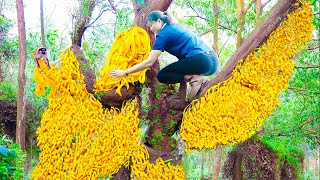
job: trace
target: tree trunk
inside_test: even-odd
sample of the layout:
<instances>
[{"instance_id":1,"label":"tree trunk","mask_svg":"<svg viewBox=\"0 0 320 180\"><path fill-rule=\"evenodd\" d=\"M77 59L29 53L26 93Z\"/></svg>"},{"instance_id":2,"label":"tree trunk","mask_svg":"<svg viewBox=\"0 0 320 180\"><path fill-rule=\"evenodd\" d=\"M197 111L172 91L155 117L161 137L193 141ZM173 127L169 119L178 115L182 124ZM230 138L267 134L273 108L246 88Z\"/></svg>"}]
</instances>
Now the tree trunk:
<instances>
[{"instance_id":1,"label":"tree trunk","mask_svg":"<svg viewBox=\"0 0 320 180\"><path fill-rule=\"evenodd\" d=\"M204 95L207 90L212 86L221 82L229 78L232 72L240 59L245 59L247 55L251 52L256 48L260 47L266 40L273 31L278 27L282 20L286 18L287 14L294 10L294 5L298 0L282 0L277 3L271 10L262 23L261 26L251 33L251 34L242 44L236 51L229 60L222 70L211 80L200 90L200 96Z\"/></svg>"},{"instance_id":2,"label":"tree trunk","mask_svg":"<svg viewBox=\"0 0 320 180\"><path fill-rule=\"evenodd\" d=\"M2 66L2 62L0 62L0 84L3 80L3 73Z\"/></svg>"},{"instance_id":3,"label":"tree trunk","mask_svg":"<svg viewBox=\"0 0 320 180\"><path fill-rule=\"evenodd\" d=\"M171 101L172 96L170 96L171 91L166 88L161 92L161 96L157 98L156 94L156 90L160 85L157 80L156 76L159 70L159 59L151 68L151 70L147 72L147 76L148 80L146 84L150 89L149 98L149 104L158 106L151 108L147 115L147 119L155 122L153 126L149 129L148 133L147 144L152 147L159 151L167 152L171 152L172 148L172 139L170 138L171 134L165 132L174 131L179 127L175 126L181 122L183 106L188 104L177 106L175 100ZM143 4L138 4L135 0L133 3L134 8L135 16L133 23L134 26L139 26L145 29L149 34L151 41L151 46L154 41L154 34L150 32L146 25L145 21L149 13L155 10L166 11L171 4L172 0L165 0L161 1L155 0L145 0ZM171 112L175 111L176 113L169 113L169 109ZM174 124L174 126L170 125ZM144 5L144 7L141 6Z\"/></svg>"},{"instance_id":4,"label":"tree trunk","mask_svg":"<svg viewBox=\"0 0 320 180\"><path fill-rule=\"evenodd\" d=\"M260 21L261 9L261 0L256 0L256 12L255 16L256 26L257 27Z\"/></svg>"},{"instance_id":5,"label":"tree trunk","mask_svg":"<svg viewBox=\"0 0 320 180\"><path fill-rule=\"evenodd\" d=\"M209 177L212 177L213 179L214 174L213 176L214 171L214 167L216 159L215 161L215 158L216 152L213 148L212 150L211 148L209 156L210 158L209 162L210 160L210 166L208 166Z\"/></svg>"},{"instance_id":6,"label":"tree trunk","mask_svg":"<svg viewBox=\"0 0 320 180\"><path fill-rule=\"evenodd\" d=\"M319 177L319 159L317 158L315 158L315 176L318 177ZM319 145L316 149L316 156L314 157L320 157L319 155L320 155L319 151L320 153L320 150Z\"/></svg>"},{"instance_id":7,"label":"tree trunk","mask_svg":"<svg viewBox=\"0 0 320 180\"><path fill-rule=\"evenodd\" d=\"M244 30L245 19L244 16L245 18L244 5L244 1L242 0L238 0L236 1L237 3L237 29L236 48L239 48L242 43L243 39L242 37L242 33Z\"/></svg>"},{"instance_id":8,"label":"tree trunk","mask_svg":"<svg viewBox=\"0 0 320 180\"><path fill-rule=\"evenodd\" d=\"M222 153L222 146L220 145L218 145L216 149L215 163L213 172L213 176L212 180L218 180L220 172L221 165Z\"/></svg>"},{"instance_id":9,"label":"tree trunk","mask_svg":"<svg viewBox=\"0 0 320 180\"><path fill-rule=\"evenodd\" d=\"M218 49L218 5L217 0L215 0L213 1L214 5L213 4L214 8L213 6L214 22L214 29L213 33L214 37L214 42L213 47L214 51L217 55L219 54Z\"/></svg>"},{"instance_id":10,"label":"tree trunk","mask_svg":"<svg viewBox=\"0 0 320 180\"><path fill-rule=\"evenodd\" d=\"M45 38L44 23L43 7L43 0L40 0L40 12L41 26L41 30L42 44L43 47L46 47Z\"/></svg>"},{"instance_id":11,"label":"tree trunk","mask_svg":"<svg viewBox=\"0 0 320 180\"><path fill-rule=\"evenodd\" d=\"M80 13L79 17L77 17L75 25L74 30L72 37L72 44L74 45L78 45L80 48L82 45L82 37L85 31L89 25L90 20L92 15L92 13L95 7L95 1L93 0L86 0L82 2L81 7L79 11ZM84 4L88 4L87 6Z\"/></svg>"},{"instance_id":12,"label":"tree trunk","mask_svg":"<svg viewBox=\"0 0 320 180\"><path fill-rule=\"evenodd\" d=\"M96 77L95 76L92 70L89 65L89 62L88 62L84 53L80 46L73 44L71 47L71 49L75 54L78 61L80 65L80 71L84 76L84 81L86 85L86 88L89 93L93 93L93 86L95 82Z\"/></svg>"},{"instance_id":13,"label":"tree trunk","mask_svg":"<svg viewBox=\"0 0 320 180\"><path fill-rule=\"evenodd\" d=\"M90 67L85 55L82 49L81 48L82 42L82 38L85 31L89 25L93 10L94 10L95 6L95 1L93 0L86 0L81 2L79 13L80 15L77 17L73 33L72 34L72 43L71 50L73 51L77 58L80 64L80 72L84 75L84 79L86 86L86 88L89 93L93 93L93 87L96 78L91 68Z\"/></svg>"},{"instance_id":14,"label":"tree trunk","mask_svg":"<svg viewBox=\"0 0 320 180\"><path fill-rule=\"evenodd\" d=\"M25 122L26 116L26 97L25 99L26 89L25 85L26 83L25 71L26 61L26 37L25 24L24 11L23 4L23 0L16 0L17 17L18 25L19 42L20 60L19 64L18 85L17 106L17 115L16 136L16 142L20 145L22 150L25 150L25 132L26 120Z\"/></svg>"},{"instance_id":15,"label":"tree trunk","mask_svg":"<svg viewBox=\"0 0 320 180\"><path fill-rule=\"evenodd\" d=\"M241 149L241 145L239 146L237 146L235 163L235 180L243 180L243 175L241 167L242 159L243 153L242 155Z\"/></svg>"},{"instance_id":16,"label":"tree trunk","mask_svg":"<svg viewBox=\"0 0 320 180\"><path fill-rule=\"evenodd\" d=\"M205 168L207 160L206 156L207 152L206 148L205 150L204 148L201 152L202 156L201 161L201 177L204 178L205 172Z\"/></svg>"}]
</instances>

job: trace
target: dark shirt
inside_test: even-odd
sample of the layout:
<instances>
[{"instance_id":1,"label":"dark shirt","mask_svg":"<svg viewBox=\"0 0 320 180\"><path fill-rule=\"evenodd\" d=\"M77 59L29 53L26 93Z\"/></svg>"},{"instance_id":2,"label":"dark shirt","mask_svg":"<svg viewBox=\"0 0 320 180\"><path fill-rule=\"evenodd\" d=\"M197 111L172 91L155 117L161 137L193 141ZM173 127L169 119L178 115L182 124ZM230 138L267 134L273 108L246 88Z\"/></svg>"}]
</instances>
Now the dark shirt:
<instances>
[{"instance_id":1,"label":"dark shirt","mask_svg":"<svg viewBox=\"0 0 320 180\"><path fill-rule=\"evenodd\" d=\"M179 24L167 24L157 33L155 41L152 50L157 50L166 51L171 54L175 56L179 59L183 59L191 57L195 55L211 51L213 50L207 46L200 38L188 29L185 27Z\"/></svg>"}]
</instances>

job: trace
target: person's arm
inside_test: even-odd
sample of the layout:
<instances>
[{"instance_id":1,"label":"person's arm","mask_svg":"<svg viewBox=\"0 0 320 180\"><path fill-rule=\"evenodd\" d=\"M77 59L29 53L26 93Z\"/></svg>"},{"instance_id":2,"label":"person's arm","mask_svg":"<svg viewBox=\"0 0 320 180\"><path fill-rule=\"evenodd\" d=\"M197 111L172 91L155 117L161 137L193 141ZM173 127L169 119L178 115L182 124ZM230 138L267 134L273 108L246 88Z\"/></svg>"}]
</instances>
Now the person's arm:
<instances>
[{"instance_id":1,"label":"person's arm","mask_svg":"<svg viewBox=\"0 0 320 180\"><path fill-rule=\"evenodd\" d=\"M143 61L138 64L137 64L130 68L125 70L120 70L118 69L110 71L110 73L109 74L116 77L122 77L128 75L132 73L138 72L147 68L153 65L158 58L162 52L163 51L157 50L151 50L151 51L147 59Z\"/></svg>"}]
</instances>

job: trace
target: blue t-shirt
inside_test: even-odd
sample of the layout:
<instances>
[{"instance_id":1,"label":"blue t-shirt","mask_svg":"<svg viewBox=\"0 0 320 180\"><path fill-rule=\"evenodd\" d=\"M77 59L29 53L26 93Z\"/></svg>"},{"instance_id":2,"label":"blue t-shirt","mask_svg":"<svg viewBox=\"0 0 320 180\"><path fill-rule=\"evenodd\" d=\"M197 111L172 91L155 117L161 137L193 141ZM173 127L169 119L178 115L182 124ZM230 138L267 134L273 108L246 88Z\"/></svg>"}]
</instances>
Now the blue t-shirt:
<instances>
[{"instance_id":1,"label":"blue t-shirt","mask_svg":"<svg viewBox=\"0 0 320 180\"><path fill-rule=\"evenodd\" d=\"M188 58L192 56L210 51L212 51L212 49L207 46L201 39L188 29L185 27L179 24L167 24L157 33L155 41L152 50L157 50L166 51L171 54L175 56L179 59L183 59Z\"/></svg>"}]
</instances>

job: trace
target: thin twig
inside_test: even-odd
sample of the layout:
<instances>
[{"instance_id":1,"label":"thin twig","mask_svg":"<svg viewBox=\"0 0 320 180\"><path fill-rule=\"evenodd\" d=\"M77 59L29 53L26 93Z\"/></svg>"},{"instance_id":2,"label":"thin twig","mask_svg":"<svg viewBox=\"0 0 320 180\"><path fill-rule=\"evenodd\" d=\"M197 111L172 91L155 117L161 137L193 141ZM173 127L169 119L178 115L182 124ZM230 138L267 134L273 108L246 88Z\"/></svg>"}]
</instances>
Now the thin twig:
<instances>
[{"instance_id":1,"label":"thin twig","mask_svg":"<svg viewBox=\"0 0 320 180\"><path fill-rule=\"evenodd\" d=\"M223 45L219 53L218 52L218 57L219 57L221 53L224 48L224 47L229 40L231 36L232 35L230 35Z\"/></svg>"},{"instance_id":2,"label":"thin twig","mask_svg":"<svg viewBox=\"0 0 320 180\"><path fill-rule=\"evenodd\" d=\"M302 129L302 127L311 122L315 120L319 120L320 118L320 117L316 118L311 118L310 116L307 120L302 123L302 124L298 127Z\"/></svg>"},{"instance_id":3,"label":"thin twig","mask_svg":"<svg viewBox=\"0 0 320 180\"><path fill-rule=\"evenodd\" d=\"M294 87L289 87L287 88L293 91L299 91L308 93L309 92L316 94L320 94L320 92L313 92L307 89L300 88Z\"/></svg>"},{"instance_id":4,"label":"thin twig","mask_svg":"<svg viewBox=\"0 0 320 180\"><path fill-rule=\"evenodd\" d=\"M294 68L298 69L309 68L320 68L320 66L319 65L315 65L301 66L296 66L298 65L294 66Z\"/></svg>"}]
</instances>

